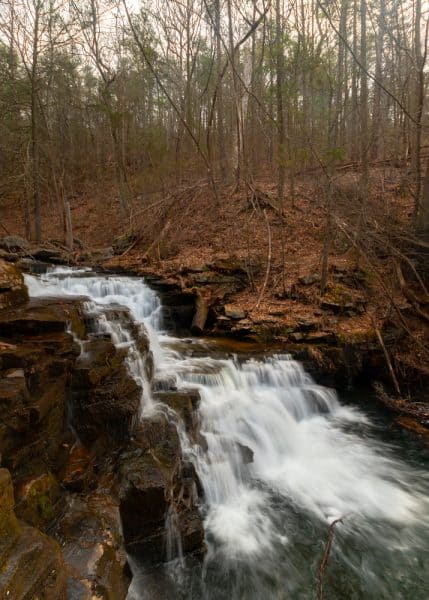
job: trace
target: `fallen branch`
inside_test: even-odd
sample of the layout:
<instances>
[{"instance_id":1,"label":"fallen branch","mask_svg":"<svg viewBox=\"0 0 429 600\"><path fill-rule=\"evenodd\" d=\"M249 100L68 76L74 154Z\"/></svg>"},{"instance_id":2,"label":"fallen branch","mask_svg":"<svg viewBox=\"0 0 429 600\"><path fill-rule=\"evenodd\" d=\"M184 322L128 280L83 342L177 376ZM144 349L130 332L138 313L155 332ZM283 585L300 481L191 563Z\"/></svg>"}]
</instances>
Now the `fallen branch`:
<instances>
[{"instance_id":1,"label":"fallen branch","mask_svg":"<svg viewBox=\"0 0 429 600\"><path fill-rule=\"evenodd\" d=\"M378 340L381 347L383 351L388 368L398 397L400 397L401 393L398 381L395 372L382 336L380 331L376 324L374 316L373 315L372 320L374 329Z\"/></svg>"},{"instance_id":2,"label":"fallen branch","mask_svg":"<svg viewBox=\"0 0 429 600\"><path fill-rule=\"evenodd\" d=\"M3 223L0 222L0 225L6 233L7 235L11 235L10 233Z\"/></svg>"},{"instance_id":3,"label":"fallen branch","mask_svg":"<svg viewBox=\"0 0 429 600\"><path fill-rule=\"evenodd\" d=\"M319 600L323 600L323 587L325 574L329 559L332 543L333 542L335 526L339 523L343 523L343 517L337 519L332 522L329 528L328 537L325 547L324 553L319 569Z\"/></svg>"}]
</instances>

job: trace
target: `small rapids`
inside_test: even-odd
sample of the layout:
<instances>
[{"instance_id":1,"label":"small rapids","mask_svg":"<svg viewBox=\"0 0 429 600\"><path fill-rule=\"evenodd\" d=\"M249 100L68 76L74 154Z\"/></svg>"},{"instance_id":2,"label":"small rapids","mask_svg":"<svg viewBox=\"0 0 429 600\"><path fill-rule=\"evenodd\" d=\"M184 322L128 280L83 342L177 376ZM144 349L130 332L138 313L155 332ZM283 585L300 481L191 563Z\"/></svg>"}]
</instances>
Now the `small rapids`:
<instances>
[{"instance_id":1,"label":"small rapids","mask_svg":"<svg viewBox=\"0 0 429 600\"><path fill-rule=\"evenodd\" d=\"M184 559L161 568L155 573L141 573L134 564L135 577L130 594L130 600L163 599L253 600L317 598L319 565L324 551L330 523L339 518L325 580L326 598L339 599L359 598L424 600L429 597L429 488L427 452L411 438L397 432L386 433L387 423L376 413L369 416L356 407L340 402L334 391L317 385L297 361L286 355L273 355L255 359L223 356L208 342L173 337L162 329L162 306L157 294L138 278L99 275L83 270L56 269L40 277L25 277L31 296L82 295L89 299L87 311L98 314L98 321L115 343L129 345L128 367L142 389L142 412L156 409L138 352L120 323L108 319L107 307L126 306L137 324L144 324L148 331L158 379L174 380L178 389L196 387L201 395L200 411L201 431L207 442L207 450L193 443L180 431L184 453L194 462L205 492L204 514L208 551L202 567ZM174 531L174 514L166 518ZM181 544L173 534L169 544Z\"/></svg>"}]
</instances>

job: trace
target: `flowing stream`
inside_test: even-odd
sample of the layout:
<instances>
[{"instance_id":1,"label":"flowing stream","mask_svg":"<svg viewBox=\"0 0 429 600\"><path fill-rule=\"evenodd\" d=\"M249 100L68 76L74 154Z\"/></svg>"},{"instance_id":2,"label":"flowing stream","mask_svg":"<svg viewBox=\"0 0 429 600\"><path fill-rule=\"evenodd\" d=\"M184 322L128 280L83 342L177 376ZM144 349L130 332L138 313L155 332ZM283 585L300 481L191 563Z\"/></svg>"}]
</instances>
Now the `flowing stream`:
<instances>
[{"instance_id":1,"label":"flowing stream","mask_svg":"<svg viewBox=\"0 0 429 600\"><path fill-rule=\"evenodd\" d=\"M429 596L429 481L427 473L429 455L425 447L409 435L391 428L388 419L359 402L340 401L334 391L317 385L298 363L286 355L233 356L220 350L214 342L177 338L162 329L162 306L157 294L138 278L98 275L83 270L55 269L45 275L25 277L31 295L80 295L88 297L87 311L97 313L100 326L110 333L115 343L128 346L128 368L142 388L142 414L148 415L156 409L137 349L118 323L111 319L105 307L126 306L137 323L144 323L148 331L158 377L174 380L178 389L194 387L199 389L201 429L207 441L207 451L193 444L181 433L184 452L193 460L205 491L204 515L208 552L203 566L181 560L146 574L137 569L130 594L131 600L167 599L248 600L317 598L319 569L331 523L338 518L324 581L325 598L338 600L360 598L426 600Z\"/></svg>"}]
</instances>

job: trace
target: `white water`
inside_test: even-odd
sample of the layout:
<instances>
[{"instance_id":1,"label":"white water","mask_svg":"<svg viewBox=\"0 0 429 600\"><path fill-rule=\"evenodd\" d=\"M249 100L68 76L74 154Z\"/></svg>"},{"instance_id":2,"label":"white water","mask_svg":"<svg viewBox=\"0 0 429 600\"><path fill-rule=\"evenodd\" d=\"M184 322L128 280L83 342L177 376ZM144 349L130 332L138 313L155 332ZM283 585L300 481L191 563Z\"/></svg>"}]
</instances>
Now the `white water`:
<instances>
[{"instance_id":1,"label":"white water","mask_svg":"<svg viewBox=\"0 0 429 600\"><path fill-rule=\"evenodd\" d=\"M162 331L161 307L158 297L139 279L63 272L56 270L40 278L27 276L26 281L31 295L82 295L90 297L92 310L101 305L122 305L127 307L136 321L148 329L158 377L175 378L178 388L197 387L201 395L200 415L202 431L209 445L207 452L187 441L181 431L184 449L194 461L205 491L206 511L205 524L209 542L209 551L234 559L266 557L280 545L284 547L289 543L288 531L278 527L278 516L272 505L273 493L297 509L326 524L339 517L344 517L344 523L354 523L355 530L369 530L375 521L403 530L428 521L428 504L423 492L410 480L408 468L392 456L390 448L372 437L367 417L361 411L340 404L334 391L316 385L299 364L287 356L279 355L262 360L240 361L201 356L201 343L195 343L199 356L191 356L188 349L193 344L173 338ZM150 391L134 347L130 350L129 367L143 390L142 410L153 410ZM112 334L115 344L133 344L117 323L108 322L101 316L106 331ZM238 443L253 451L254 461L245 465Z\"/></svg>"}]
</instances>

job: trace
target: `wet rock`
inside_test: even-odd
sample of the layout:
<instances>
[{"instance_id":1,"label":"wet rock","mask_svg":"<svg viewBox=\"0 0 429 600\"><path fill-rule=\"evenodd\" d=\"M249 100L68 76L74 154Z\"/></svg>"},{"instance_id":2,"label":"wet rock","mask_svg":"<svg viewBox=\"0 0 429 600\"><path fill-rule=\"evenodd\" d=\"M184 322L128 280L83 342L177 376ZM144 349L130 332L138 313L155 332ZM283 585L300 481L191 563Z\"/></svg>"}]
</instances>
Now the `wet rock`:
<instances>
[{"instance_id":1,"label":"wet rock","mask_svg":"<svg viewBox=\"0 0 429 600\"><path fill-rule=\"evenodd\" d=\"M25 600L29 598L38 598L48 600L66 600L66 573L60 547L53 539L44 535L34 528L19 522L14 513L13 489L10 474L6 469L0 469L0 597L18 600Z\"/></svg>"},{"instance_id":2,"label":"wet rock","mask_svg":"<svg viewBox=\"0 0 429 600\"><path fill-rule=\"evenodd\" d=\"M18 306L24 304L28 301L28 292L21 272L14 266L0 259L0 311L6 309ZM0 328L0 336L3 335Z\"/></svg>"},{"instance_id":3,"label":"wet rock","mask_svg":"<svg viewBox=\"0 0 429 600\"><path fill-rule=\"evenodd\" d=\"M177 391L177 384L176 377L171 375L172 376L166 376L162 374L160 375L155 375L155 376L152 382L152 388L154 392L163 391Z\"/></svg>"},{"instance_id":4,"label":"wet rock","mask_svg":"<svg viewBox=\"0 0 429 600\"><path fill-rule=\"evenodd\" d=\"M69 573L67 597L88 600L95 598L109 598L116 600L125 600L130 581L128 575L126 556L123 547L118 502L110 495L99 492L95 492L84 499L77 497L70 497L67 509L56 531L56 535L61 543L65 563Z\"/></svg>"},{"instance_id":5,"label":"wet rock","mask_svg":"<svg viewBox=\"0 0 429 600\"><path fill-rule=\"evenodd\" d=\"M20 526L14 512L14 498L12 482L10 472L3 468L0 471L0 554L2 554L7 546L12 546L14 542L18 539L20 532Z\"/></svg>"},{"instance_id":6,"label":"wet rock","mask_svg":"<svg viewBox=\"0 0 429 600\"><path fill-rule=\"evenodd\" d=\"M52 473L43 473L18 484L16 492L17 506L16 512L18 517L34 527L41 529L46 528L59 513L60 509L61 490L58 482Z\"/></svg>"},{"instance_id":7,"label":"wet rock","mask_svg":"<svg viewBox=\"0 0 429 600\"><path fill-rule=\"evenodd\" d=\"M70 325L77 337L84 338L86 332L84 322L84 317L80 299L76 298L37 298L31 299L27 305L11 308L0 312L0 336L12 339L21 338L25 336L39 336L44 333L65 332Z\"/></svg>"},{"instance_id":8,"label":"wet rock","mask_svg":"<svg viewBox=\"0 0 429 600\"><path fill-rule=\"evenodd\" d=\"M165 521L169 510L175 472L179 466L180 455L178 450L179 444L170 439L170 444L176 445L176 452L161 452L162 460L158 457L159 452L145 452L144 447L124 456L122 466L122 485L120 495L120 510L125 542L130 553L138 555L140 559L147 563L163 562L166 558L166 540ZM170 453L170 460L165 457Z\"/></svg>"},{"instance_id":9,"label":"wet rock","mask_svg":"<svg viewBox=\"0 0 429 600\"><path fill-rule=\"evenodd\" d=\"M254 459L254 453L252 449L247 446L240 443L241 442L236 442L236 444L239 450L242 460L243 464L248 464L253 463Z\"/></svg>"},{"instance_id":10,"label":"wet rock","mask_svg":"<svg viewBox=\"0 0 429 600\"><path fill-rule=\"evenodd\" d=\"M200 514L197 508L193 508L180 515L178 525L178 530L181 540L182 550L184 554L192 554L201 558L202 558L206 550L205 545L205 538L203 522Z\"/></svg>"},{"instance_id":11,"label":"wet rock","mask_svg":"<svg viewBox=\"0 0 429 600\"><path fill-rule=\"evenodd\" d=\"M84 326L81 312L76 304L68 303L52 306L49 301L48 306L43 303L0 312L0 332L6 342L0 342L0 409L3 417L0 426L0 449L5 464L17 474L22 471L28 474L41 474L46 472L46 460L55 461L64 430L66 411L66 393L71 370L80 351L71 334L65 331L70 320Z\"/></svg>"},{"instance_id":12,"label":"wet rock","mask_svg":"<svg viewBox=\"0 0 429 600\"><path fill-rule=\"evenodd\" d=\"M171 534L180 535L184 552L204 553L204 535L201 516L194 503L196 494L191 491L198 486L187 464L182 459L180 443L176 426L160 413L156 418L143 420L130 448L122 455L120 473L121 482L120 499L120 511L127 550L145 564L153 564L166 561L175 557L178 547L168 541Z\"/></svg>"},{"instance_id":13,"label":"wet rock","mask_svg":"<svg viewBox=\"0 0 429 600\"><path fill-rule=\"evenodd\" d=\"M110 441L121 443L127 440L131 436L138 414L141 397L141 389L130 375L124 361L125 354L116 348L111 340L105 339L94 339L86 343L85 353L78 361L74 370L72 380L72 400L74 425L77 431L86 443L92 443L99 438L103 438L106 444Z\"/></svg>"},{"instance_id":14,"label":"wet rock","mask_svg":"<svg viewBox=\"0 0 429 600\"><path fill-rule=\"evenodd\" d=\"M24 272L33 274L37 275L46 273L51 266L51 264L46 262L39 261L32 258L27 258L25 257L20 259L15 263L17 268Z\"/></svg>"},{"instance_id":15,"label":"wet rock","mask_svg":"<svg viewBox=\"0 0 429 600\"><path fill-rule=\"evenodd\" d=\"M85 490L93 480L94 458L87 448L81 442L77 440L71 447L60 474L62 486L71 491L81 492Z\"/></svg>"},{"instance_id":16,"label":"wet rock","mask_svg":"<svg viewBox=\"0 0 429 600\"><path fill-rule=\"evenodd\" d=\"M186 431L195 444L200 442L199 423L197 410L200 400L200 392L196 389L188 389L190 390L170 391L160 391L155 394L155 399L167 405L175 411L181 418L185 426Z\"/></svg>"},{"instance_id":17,"label":"wet rock","mask_svg":"<svg viewBox=\"0 0 429 600\"><path fill-rule=\"evenodd\" d=\"M31 249L31 257L38 261L54 264L62 265L69 264L69 258L67 253L63 250L58 248L50 247L36 247Z\"/></svg>"}]
</instances>

